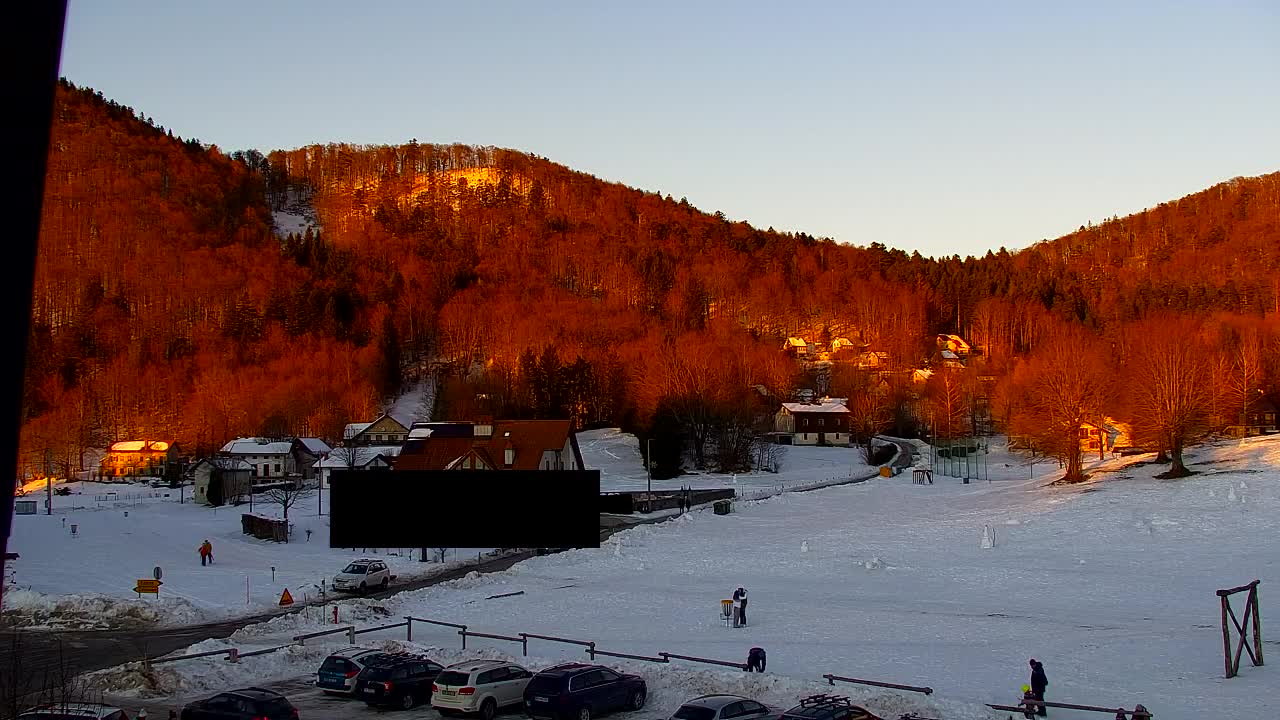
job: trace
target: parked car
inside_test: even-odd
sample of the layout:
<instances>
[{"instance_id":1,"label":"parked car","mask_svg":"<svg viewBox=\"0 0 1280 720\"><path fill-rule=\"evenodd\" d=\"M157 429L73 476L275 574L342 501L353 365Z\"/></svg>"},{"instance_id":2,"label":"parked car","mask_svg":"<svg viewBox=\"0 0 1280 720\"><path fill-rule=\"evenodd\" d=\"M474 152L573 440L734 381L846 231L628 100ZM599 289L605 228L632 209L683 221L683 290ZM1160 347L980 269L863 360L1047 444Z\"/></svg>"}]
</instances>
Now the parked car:
<instances>
[{"instance_id":1,"label":"parked car","mask_svg":"<svg viewBox=\"0 0 1280 720\"><path fill-rule=\"evenodd\" d=\"M316 685L327 695L355 695L359 675L371 660L387 655L386 651L355 647L349 647L331 654L322 664L317 673Z\"/></svg>"},{"instance_id":2,"label":"parked car","mask_svg":"<svg viewBox=\"0 0 1280 720\"><path fill-rule=\"evenodd\" d=\"M781 714L780 710L741 696L726 694L711 694L697 697L687 701L672 715L671 720L755 720L774 717Z\"/></svg>"},{"instance_id":3,"label":"parked car","mask_svg":"<svg viewBox=\"0 0 1280 720\"><path fill-rule=\"evenodd\" d=\"M780 720L885 720L861 707L852 704L847 697L825 695L814 695L801 700L800 704L787 711L781 716Z\"/></svg>"},{"instance_id":4,"label":"parked car","mask_svg":"<svg viewBox=\"0 0 1280 720\"><path fill-rule=\"evenodd\" d=\"M122 709L107 705L92 703L55 703L26 710L17 716L17 720L132 720L131 716Z\"/></svg>"},{"instance_id":5,"label":"parked car","mask_svg":"<svg viewBox=\"0 0 1280 720\"><path fill-rule=\"evenodd\" d=\"M525 712L530 718L556 720L589 720L593 717L617 710L637 711L643 708L647 695L646 682L638 676L623 674L603 666L578 663L567 663L540 671L531 679L524 692Z\"/></svg>"},{"instance_id":6,"label":"parked car","mask_svg":"<svg viewBox=\"0 0 1280 720\"><path fill-rule=\"evenodd\" d=\"M454 664L445 669L436 679L432 688L431 706L442 714L478 712L483 720L492 720L499 710L511 706L523 706L525 688L533 677L533 673L517 664L499 661L478 660Z\"/></svg>"},{"instance_id":7,"label":"parked car","mask_svg":"<svg viewBox=\"0 0 1280 720\"><path fill-rule=\"evenodd\" d=\"M180 720L299 720L299 713L289 700L282 695L274 691L253 687L221 693L186 705L181 712Z\"/></svg>"},{"instance_id":8,"label":"parked car","mask_svg":"<svg viewBox=\"0 0 1280 720\"><path fill-rule=\"evenodd\" d=\"M369 559L360 559L352 562L333 578L333 588L338 591L352 591L364 594L370 587L385 591L392 577L390 571L385 562Z\"/></svg>"},{"instance_id":9,"label":"parked car","mask_svg":"<svg viewBox=\"0 0 1280 720\"><path fill-rule=\"evenodd\" d=\"M358 677L357 695L371 706L410 709L422 702L431 702L432 687L439 674L444 670L443 666L422 656L405 653L397 653L370 660Z\"/></svg>"}]
</instances>

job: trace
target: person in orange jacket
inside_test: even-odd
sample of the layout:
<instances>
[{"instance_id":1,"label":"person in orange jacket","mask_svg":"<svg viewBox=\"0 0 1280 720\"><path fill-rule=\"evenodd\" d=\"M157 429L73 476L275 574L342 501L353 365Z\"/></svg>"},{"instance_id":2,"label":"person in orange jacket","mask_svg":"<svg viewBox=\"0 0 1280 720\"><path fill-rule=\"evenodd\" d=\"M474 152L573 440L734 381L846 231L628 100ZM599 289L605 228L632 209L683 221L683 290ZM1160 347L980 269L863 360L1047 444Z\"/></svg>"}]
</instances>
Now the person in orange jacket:
<instances>
[{"instance_id":1,"label":"person in orange jacket","mask_svg":"<svg viewBox=\"0 0 1280 720\"><path fill-rule=\"evenodd\" d=\"M208 564L212 564L213 560L212 553L212 547L210 542L207 538L199 547L199 551L202 566Z\"/></svg>"}]
</instances>

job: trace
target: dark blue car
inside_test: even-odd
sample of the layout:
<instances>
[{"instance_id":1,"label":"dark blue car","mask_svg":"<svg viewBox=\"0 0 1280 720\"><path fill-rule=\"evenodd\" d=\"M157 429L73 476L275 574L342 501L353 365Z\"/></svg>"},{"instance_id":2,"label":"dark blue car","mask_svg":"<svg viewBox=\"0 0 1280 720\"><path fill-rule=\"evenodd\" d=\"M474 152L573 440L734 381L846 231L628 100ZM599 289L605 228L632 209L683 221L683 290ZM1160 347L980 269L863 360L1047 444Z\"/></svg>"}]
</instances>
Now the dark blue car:
<instances>
[{"instance_id":1,"label":"dark blue car","mask_svg":"<svg viewBox=\"0 0 1280 720\"><path fill-rule=\"evenodd\" d=\"M524 692L525 713L536 720L586 720L618 710L635 711L642 709L647 697L646 682L638 676L619 673L604 666L579 663L568 663L543 670L531 679Z\"/></svg>"}]
</instances>

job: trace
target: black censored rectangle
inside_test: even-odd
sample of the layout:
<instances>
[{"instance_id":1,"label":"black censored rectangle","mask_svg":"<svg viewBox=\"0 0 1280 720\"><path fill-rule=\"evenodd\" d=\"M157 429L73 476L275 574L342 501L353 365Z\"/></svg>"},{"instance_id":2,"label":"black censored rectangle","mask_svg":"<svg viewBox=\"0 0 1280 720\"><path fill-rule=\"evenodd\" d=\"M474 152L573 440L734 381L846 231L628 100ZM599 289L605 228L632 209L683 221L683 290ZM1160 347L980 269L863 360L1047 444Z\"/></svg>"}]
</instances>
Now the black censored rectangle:
<instances>
[{"instance_id":1,"label":"black censored rectangle","mask_svg":"<svg viewBox=\"0 0 1280 720\"><path fill-rule=\"evenodd\" d=\"M330 482L330 547L483 547L504 548L599 547L599 470L561 471L550 470L386 471L334 470Z\"/></svg>"}]
</instances>

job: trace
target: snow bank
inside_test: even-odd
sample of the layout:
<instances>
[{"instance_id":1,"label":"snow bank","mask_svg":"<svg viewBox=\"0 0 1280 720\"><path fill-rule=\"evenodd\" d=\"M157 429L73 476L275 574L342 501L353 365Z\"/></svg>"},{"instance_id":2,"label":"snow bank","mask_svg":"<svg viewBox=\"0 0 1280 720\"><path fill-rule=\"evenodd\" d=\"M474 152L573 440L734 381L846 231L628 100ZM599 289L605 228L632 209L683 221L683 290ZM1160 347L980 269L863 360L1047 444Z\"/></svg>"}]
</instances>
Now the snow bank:
<instances>
[{"instance_id":1,"label":"snow bank","mask_svg":"<svg viewBox=\"0 0 1280 720\"><path fill-rule=\"evenodd\" d=\"M181 625L196 624L205 620L205 613L182 598L129 599L93 594L50 595L23 589L7 589L3 597L3 615L6 622L19 627L61 630L96 630L118 628L134 628L166 623Z\"/></svg>"}]
</instances>

